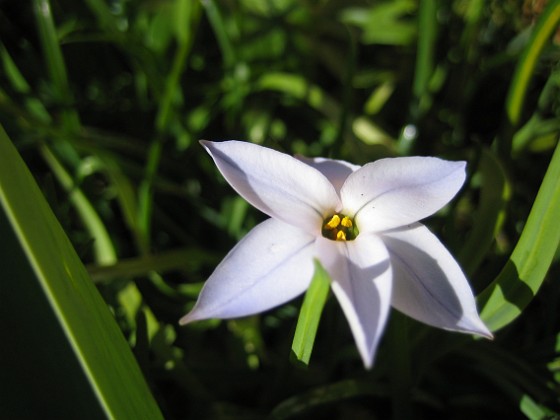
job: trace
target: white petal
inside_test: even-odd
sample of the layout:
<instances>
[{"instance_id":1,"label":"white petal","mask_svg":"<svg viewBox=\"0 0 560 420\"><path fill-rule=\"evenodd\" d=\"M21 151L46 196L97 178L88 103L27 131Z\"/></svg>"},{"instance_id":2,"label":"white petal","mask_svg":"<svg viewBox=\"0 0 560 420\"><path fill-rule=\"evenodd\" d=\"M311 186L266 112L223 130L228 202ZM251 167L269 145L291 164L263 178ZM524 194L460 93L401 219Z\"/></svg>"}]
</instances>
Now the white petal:
<instances>
[{"instance_id":1,"label":"white petal","mask_svg":"<svg viewBox=\"0 0 560 420\"><path fill-rule=\"evenodd\" d=\"M392 305L398 310L424 323L444 329L476 334L491 338L492 335L479 317L472 292L467 280L457 262L440 241L423 224L417 223L407 227L381 234L382 238L390 252L394 276Z\"/></svg>"},{"instance_id":2,"label":"white petal","mask_svg":"<svg viewBox=\"0 0 560 420\"><path fill-rule=\"evenodd\" d=\"M313 276L314 237L299 229L274 219L268 219L255 227L236 245L218 266L205 284L194 309L180 320L181 325L192 321L211 318L232 318L245 316L261 312L277 306L294 298L306 290Z\"/></svg>"},{"instance_id":3,"label":"white petal","mask_svg":"<svg viewBox=\"0 0 560 420\"><path fill-rule=\"evenodd\" d=\"M382 159L364 166L349 176L340 192L345 213L355 216L356 225L361 232L377 232L407 225L422 219L434 213L450 201L463 185L465 178L465 162L453 162L431 157L403 157Z\"/></svg>"},{"instance_id":4,"label":"white petal","mask_svg":"<svg viewBox=\"0 0 560 420\"><path fill-rule=\"evenodd\" d=\"M200 141L210 154L224 177L239 194L255 207L270 216L319 235L324 217L340 209L340 201L334 188L327 178L317 170L290 156L261 146L245 142L233 141L220 142Z\"/></svg>"},{"instance_id":5,"label":"white petal","mask_svg":"<svg viewBox=\"0 0 560 420\"><path fill-rule=\"evenodd\" d=\"M352 164L346 161L323 158L309 158L302 156L296 155L297 159L313 167L321 172L332 183L338 193L349 175L360 168L361 166Z\"/></svg>"},{"instance_id":6,"label":"white petal","mask_svg":"<svg viewBox=\"0 0 560 420\"><path fill-rule=\"evenodd\" d=\"M353 241L333 241L319 237L317 243L320 261L332 277L332 289L338 300L347 318L358 349L365 366L369 369L373 364L375 354L386 323L390 307L391 293L391 268L387 250L381 241L374 235L361 235Z\"/></svg>"}]
</instances>

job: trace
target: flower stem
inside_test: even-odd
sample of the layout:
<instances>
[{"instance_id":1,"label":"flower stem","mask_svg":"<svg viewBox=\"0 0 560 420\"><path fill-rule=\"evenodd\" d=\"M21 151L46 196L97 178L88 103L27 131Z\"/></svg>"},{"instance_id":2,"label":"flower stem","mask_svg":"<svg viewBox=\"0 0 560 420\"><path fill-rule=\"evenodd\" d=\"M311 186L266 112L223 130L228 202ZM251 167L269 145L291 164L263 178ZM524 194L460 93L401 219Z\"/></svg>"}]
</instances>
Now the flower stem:
<instances>
[{"instance_id":1,"label":"flower stem","mask_svg":"<svg viewBox=\"0 0 560 420\"><path fill-rule=\"evenodd\" d=\"M393 419L398 420L409 420L413 418L413 412L411 402L412 379L408 330L408 321L406 317L399 313L394 311L392 314L392 321L389 336L391 353L390 360L390 378L392 393L392 399Z\"/></svg>"}]
</instances>

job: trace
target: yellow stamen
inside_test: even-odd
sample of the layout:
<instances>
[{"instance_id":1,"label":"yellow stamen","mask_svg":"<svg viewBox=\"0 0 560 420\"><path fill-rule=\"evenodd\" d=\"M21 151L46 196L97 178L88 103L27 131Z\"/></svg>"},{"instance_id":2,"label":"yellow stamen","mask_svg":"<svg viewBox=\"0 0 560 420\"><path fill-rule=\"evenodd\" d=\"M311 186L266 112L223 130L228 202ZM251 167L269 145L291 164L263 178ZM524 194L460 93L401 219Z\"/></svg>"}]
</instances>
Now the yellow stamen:
<instances>
[{"instance_id":1,"label":"yellow stamen","mask_svg":"<svg viewBox=\"0 0 560 420\"><path fill-rule=\"evenodd\" d=\"M326 218L322 227L322 233L323 237L333 240L340 241L350 241L355 239L359 232L352 218L344 214L338 213Z\"/></svg>"},{"instance_id":2,"label":"yellow stamen","mask_svg":"<svg viewBox=\"0 0 560 420\"><path fill-rule=\"evenodd\" d=\"M339 216L335 214L335 216L334 214L329 222L325 224L325 228L328 229L334 229L339 226L341 220Z\"/></svg>"}]
</instances>

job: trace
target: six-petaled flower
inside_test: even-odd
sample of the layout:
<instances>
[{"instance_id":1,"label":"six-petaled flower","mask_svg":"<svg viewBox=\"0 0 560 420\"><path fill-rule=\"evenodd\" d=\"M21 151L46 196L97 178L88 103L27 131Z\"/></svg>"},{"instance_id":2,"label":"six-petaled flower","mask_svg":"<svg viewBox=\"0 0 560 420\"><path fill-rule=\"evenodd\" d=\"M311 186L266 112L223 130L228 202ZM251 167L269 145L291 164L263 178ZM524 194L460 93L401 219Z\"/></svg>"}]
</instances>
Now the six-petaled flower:
<instances>
[{"instance_id":1,"label":"six-petaled flower","mask_svg":"<svg viewBox=\"0 0 560 420\"><path fill-rule=\"evenodd\" d=\"M320 158L313 159L297 158L254 144L236 141L217 142L201 141L224 177L236 191L250 203L270 217L251 230L227 255L207 281L193 310L180 320L182 324L201 319L242 317L270 309L288 301L303 293L309 285L313 275L313 260L317 258L332 278L331 287L345 314L365 366L371 367L391 306L415 319L436 327L488 337L493 337L479 317L472 292L464 275L456 261L438 239L418 221L438 211L454 197L465 181L465 163L448 161L432 157L406 157L382 159L361 167L342 161Z\"/></svg>"}]
</instances>

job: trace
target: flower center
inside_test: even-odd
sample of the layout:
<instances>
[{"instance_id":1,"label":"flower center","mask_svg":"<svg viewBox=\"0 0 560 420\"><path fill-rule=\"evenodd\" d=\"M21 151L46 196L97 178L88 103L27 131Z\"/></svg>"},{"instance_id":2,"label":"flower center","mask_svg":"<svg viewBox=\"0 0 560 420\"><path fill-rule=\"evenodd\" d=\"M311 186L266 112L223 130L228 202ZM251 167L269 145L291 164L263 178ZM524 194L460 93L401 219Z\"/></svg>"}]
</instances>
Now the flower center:
<instances>
[{"instance_id":1,"label":"flower center","mask_svg":"<svg viewBox=\"0 0 560 420\"><path fill-rule=\"evenodd\" d=\"M354 240L357 236L359 232L352 219L349 217L342 214L335 214L326 218L324 221L322 229L322 235L327 238L333 240L341 241Z\"/></svg>"}]
</instances>

